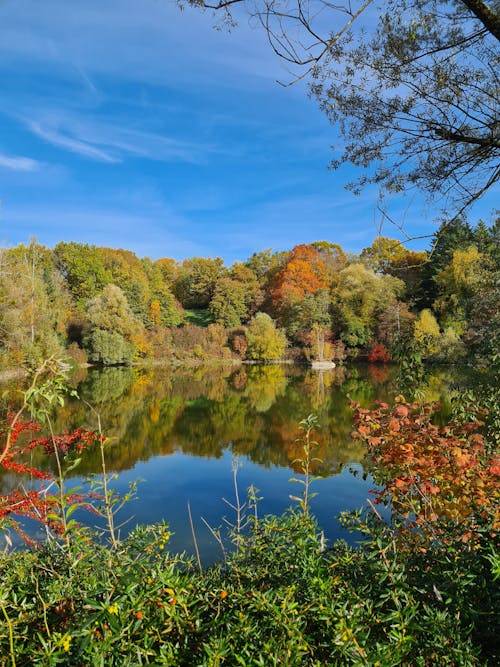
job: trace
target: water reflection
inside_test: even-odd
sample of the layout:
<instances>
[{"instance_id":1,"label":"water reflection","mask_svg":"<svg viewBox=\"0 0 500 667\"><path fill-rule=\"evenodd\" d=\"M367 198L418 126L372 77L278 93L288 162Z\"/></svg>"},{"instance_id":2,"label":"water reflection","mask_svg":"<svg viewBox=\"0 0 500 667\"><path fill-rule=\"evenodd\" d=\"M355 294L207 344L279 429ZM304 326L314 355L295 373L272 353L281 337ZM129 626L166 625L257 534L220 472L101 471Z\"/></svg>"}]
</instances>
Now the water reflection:
<instances>
[{"instance_id":1,"label":"water reflection","mask_svg":"<svg viewBox=\"0 0 500 667\"><path fill-rule=\"evenodd\" d=\"M96 429L98 413L105 434L110 440L107 450L107 470L120 472L117 488L124 491L129 480L139 477L145 479L139 488L139 499L133 508L136 520L149 522L165 518L172 523L178 537L177 548L185 548L190 539L186 532L185 507L189 498L194 512L204 513L215 524L227 508L216 503L231 493L231 458L237 456L243 460L242 490L252 482L262 489L266 500L265 511L281 512L290 502L289 476L302 452L299 422L312 412L318 416L315 474L323 479L313 508L320 519L328 524L341 509L364 505L370 484L348 475L347 468L353 466L363 472L365 450L361 442L351 438L352 420L351 399L369 407L376 400L389 400L399 392L394 380L396 372L392 367L350 366L319 372L297 367L274 365L262 366L133 369L127 368L89 369L77 388L81 400L69 400L54 416L53 428L57 432L70 431L80 426ZM439 370L427 379L427 399L446 401L453 378L449 371ZM86 450L77 472L80 477L100 472L100 453ZM32 463L43 470L53 465L41 452L35 453ZM8 492L17 481L4 473L0 478L0 492Z\"/></svg>"},{"instance_id":2,"label":"water reflection","mask_svg":"<svg viewBox=\"0 0 500 667\"><path fill-rule=\"evenodd\" d=\"M227 451L263 466L294 467L294 462L301 454L299 421L312 412L318 414L317 451L317 474L327 476L338 473L346 464L363 464L364 449L361 443L351 438L352 424L351 399L367 406L378 400L389 400L399 391L394 382L395 371L390 367L362 366L344 367L318 372L302 368L274 365L273 366L203 367L176 370L163 368L149 369L124 368L90 369L77 388L81 400L69 400L54 416L54 429L59 432L82 426L96 429L98 413L106 436L112 440L107 453L109 469L119 471L133 468L137 462L178 452L197 457L220 458ZM449 372L439 371L427 379L427 399L446 401L451 380ZM99 455L94 452L86 452L79 473L91 473L100 471Z\"/></svg>"}]
</instances>

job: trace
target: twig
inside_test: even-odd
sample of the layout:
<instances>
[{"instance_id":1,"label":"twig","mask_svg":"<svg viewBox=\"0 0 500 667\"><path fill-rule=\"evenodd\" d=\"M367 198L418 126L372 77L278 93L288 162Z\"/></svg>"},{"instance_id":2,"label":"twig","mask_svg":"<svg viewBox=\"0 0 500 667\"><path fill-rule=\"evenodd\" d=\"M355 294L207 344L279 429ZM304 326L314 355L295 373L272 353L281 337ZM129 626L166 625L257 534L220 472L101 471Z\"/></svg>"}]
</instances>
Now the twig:
<instances>
[{"instance_id":1,"label":"twig","mask_svg":"<svg viewBox=\"0 0 500 667\"><path fill-rule=\"evenodd\" d=\"M196 537L191 512L190 505L189 500L187 504L189 520L192 534L195 550L198 566L200 573L202 573L202 568L200 556Z\"/></svg>"}]
</instances>

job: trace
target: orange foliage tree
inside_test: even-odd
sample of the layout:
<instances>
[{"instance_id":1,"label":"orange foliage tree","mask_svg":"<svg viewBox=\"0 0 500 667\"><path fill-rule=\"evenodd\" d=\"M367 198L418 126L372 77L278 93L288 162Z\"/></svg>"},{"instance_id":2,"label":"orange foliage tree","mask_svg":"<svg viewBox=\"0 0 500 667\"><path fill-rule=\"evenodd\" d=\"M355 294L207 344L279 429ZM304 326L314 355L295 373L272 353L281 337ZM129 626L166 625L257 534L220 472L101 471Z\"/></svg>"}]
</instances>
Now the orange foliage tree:
<instances>
[{"instance_id":1,"label":"orange foliage tree","mask_svg":"<svg viewBox=\"0 0 500 667\"><path fill-rule=\"evenodd\" d=\"M365 441L371 458L375 465L374 478L382 487L375 492L377 502L391 502L393 512L406 524L405 539L417 539L421 535L445 541L453 536L465 542L478 540L483 530L496 533L500 527L500 519L497 499L500 479L500 458L489 452L483 435L479 431L483 423L475 420L465 424L451 423L442 428L431 421L439 406L435 404L409 404L401 400L393 408L382 402L376 410L363 409L355 403L355 436Z\"/></svg>"},{"instance_id":2,"label":"orange foliage tree","mask_svg":"<svg viewBox=\"0 0 500 667\"><path fill-rule=\"evenodd\" d=\"M307 294L314 294L321 289L326 289L328 285L327 278L327 268L319 252L310 245L302 244L294 247L287 262L284 267L278 274L272 292L273 303L278 306L280 302L290 299L297 300L302 298Z\"/></svg>"},{"instance_id":3,"label":"orange foliage tree","mask_svg":"<svg viewBox=\"0 0 500 667\"><path fill-rule=\"evenodd\" d=\"M314 246L302 244L294 247L281 271L277 274L271 293L271 300L273 311L280 324L285 327L288 335L294 336L297 331L305 327L309 327L315 322L323 324L329 324L329 301L328 290L330 282L329 269L320 252Z\"/></svg>"}]
</instances>

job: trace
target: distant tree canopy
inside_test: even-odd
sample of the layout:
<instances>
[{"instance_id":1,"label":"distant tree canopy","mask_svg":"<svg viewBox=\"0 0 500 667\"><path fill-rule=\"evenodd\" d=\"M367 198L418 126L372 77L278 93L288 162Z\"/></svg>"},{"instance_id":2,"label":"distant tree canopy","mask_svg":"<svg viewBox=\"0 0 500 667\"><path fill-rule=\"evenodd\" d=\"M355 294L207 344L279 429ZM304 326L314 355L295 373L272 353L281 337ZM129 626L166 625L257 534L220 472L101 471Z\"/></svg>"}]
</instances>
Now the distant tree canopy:
<instances>
[{"instance_id":1,"label":"distant tree canopy","mask_svg":"<svg viewBox=\"0 0 500 667\"><path fill-rule=\"evenodd\" d=\"M409 251L396 239L379 237L358 256L348 257L339 245L325 241L297 245L288 251L255 253L248 260L225 267L222 259L196 257L185 260L138 258L132 251L61 242L52 250L35 242L0 251L0 365L26 364L33 366L49 355L62 353L66 347L76 363L126 364L149 357L199 363L214 359L278 360L286 353L292 358L342 360L347 355L370 354L380 361L402 348L417 347L422 356L442 361L454 361L466 353L491 366L499 362L500 297L499 217L489 225L480 220L474 228L460 217L438 228L430 251ZM191 310L185 311L173 291Z\"/></svg>"},{"instance_id":2,"label":"distant tree canopy","mask_svg":"<svg viewBox=\"0 0 500 667\"><path fill-rule=\"evenodd\" d=\"M367 183L379 184L382 192L398 192L416 187L446 207L449 219L461 213L500 179L499 73L500 69L500 3L496 0L485 2L474 0L358 0L334 3L322 0L187 0L192 6L215 10L222 22L235 23L237 5L243 4L265 29L273 51L297 72L289 80L308 77L311 92L328 118L339 126L342 137L342 155L331 163L336 167L348 161L361 170L361 177L349 186L356 192Z\"/></svg>"}]
</instances>

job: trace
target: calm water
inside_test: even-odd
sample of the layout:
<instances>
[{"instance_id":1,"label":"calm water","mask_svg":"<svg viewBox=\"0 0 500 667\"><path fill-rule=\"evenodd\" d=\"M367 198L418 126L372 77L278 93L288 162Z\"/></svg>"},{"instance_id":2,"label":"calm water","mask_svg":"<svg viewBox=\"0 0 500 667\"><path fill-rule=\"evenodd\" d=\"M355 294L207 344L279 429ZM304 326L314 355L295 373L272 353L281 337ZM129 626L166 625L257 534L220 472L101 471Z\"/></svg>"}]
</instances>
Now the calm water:
<instances>
[{"instance_id":1,"label":"calm water","mask_svg":"<svg viewBox=\"0 0 500 667\"><path fill-rule=\"evenodd\" d=\"M130 520L122 529L123 534L135 524L167 520L173 530L172 549L192 551L192 540L187 511L189 501L202 557L208 561L218 556L218 548L201 518L215 528L235 515L224 499L234 503L233 464L238 463L238 487L242 499L251 483L259 489L259 514L283 512L292 502L288 496L300 494L299 486L288 481L299 469L295 462L302 452L300 421L312 412L318 416L317 445L313 455L321 461L315 465L316 480L312 489L318 494L310 503L328 538L347 537L339 528L336 517L342 510L364 506L373 484L363 473L364 446L351 438L352 420L351 399L368 406L375 400L388 400L398 392L392 368L352 366L321 372L286 366L248 366L236 368L198 368L185 370L111 368L103 370L90 369L78 384L79 400L71 400L56 414L54 427L57 433L83 426L95 429L99 413L104 433L112 440L107 447L107 469L118 474L113 487L126 494L130 482L138 480L137 497L127 504L119 518ZM425 399L445 401L449 393L450 375L442 371L428 377ZM80 476L68 481L68 487L80 483L86 476L101 471L98 451L86 451L76 472ZM7 492L16 482L12 476L4 475L0 480L0 491ZM35 463L42 468L50 468L52 462L39 454ZM93 517L85 517L89 523L96 523Z\"/></svg>"}]
</instances>

